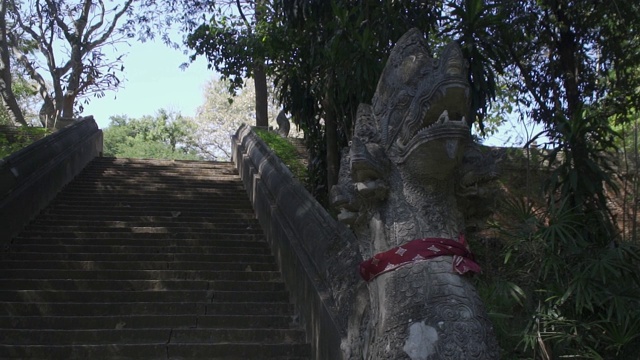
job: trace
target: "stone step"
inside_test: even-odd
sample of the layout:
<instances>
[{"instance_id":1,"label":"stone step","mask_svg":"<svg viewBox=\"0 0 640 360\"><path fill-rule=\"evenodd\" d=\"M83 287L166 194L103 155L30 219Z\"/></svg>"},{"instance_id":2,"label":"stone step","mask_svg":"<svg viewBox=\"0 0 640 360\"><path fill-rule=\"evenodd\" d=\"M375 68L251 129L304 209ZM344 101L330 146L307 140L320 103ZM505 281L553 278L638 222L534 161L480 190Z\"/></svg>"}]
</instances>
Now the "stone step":
<instances>
[{"instance_id":1,"label":"stone step","mask_svg":"<svg viewBox=\"0 0 640 360\"><path fill-rule=\"evenodd\" d=\"M127 315L133 314L140 315L173 315L206 314L206 302L194 303L196 302L158 302L150 303L146 302L94 303L86 302L74 303L28 302L3 302L0 311L0 315L5 316L92 316Z\"/></svg>"},{"instance_id":2,"label":"stone step","mask_svg":"<svg viewBox=\"0 0 640 360\"><path fill-rule=\"evenodd\" d=\"M230 169L235 169L233 162L216 162L196 160L177 160L155 159L118 158L112 157L101 157L93 160L93 162L89 165L94 166L105 164L116 166L124 166L127 168L134 168L139 166L148 167L151 165L155 167L168 166L177 166L190 167L207 168Z\"/></svg>"},{"instance_id":3,"label":"stone step","mask_svg":"<svg viewBox=\"0 0 640 360\"><path fill-rule=\"evenodd\" d=\"M151 291L174 290L200 290L204 291L208 290L221 291L241 291L245 292L256 291L265 291L270 292L285 291L284 284L280 282L250 281L214 281L192 280L83 280L61 279L0 279L0 289L25 290L48 290L63 291L67 290L72 291L82 290L87 291Z\"/></svg>"},{"instance_id":4,"label":"stone step","mask_svg":"<svg viewBox=\"0 0 640 360\"><path fill-rule=\"evenodd\" d=\"M103 246L125 246L148 247L150 246L163 248L170 247L221 247L221 248L232 247L257 248L262 249L265 254L269 253L268 246L261 235L231 234L216 234L216 239L209 238L193 239L188 238L184 239L178 239L161 234L162 238L133 238L130 236L108 237L97 237L105 234L98 234L94 237L68 238L51 236L26 238L21 236L14 238L14 244L23 246L30 245L66 245Z\"/></svg>"},{"instance_id":5,"label":"stone step","mask_svg":"<svg viewBox=\"0 0 640 360\"><path fill-rule=\"evenodd\" d=\"M186 227L180 227L174 228L162 226L145 226L128 228L100 228L82 227L78 228L74 226L47 227L31 225L26 228L24 232L30 236L38 236L67 237L71 238L84 237L101 237L101 234L111 237L148 238L164 238L178 238L205 238L214 239L227 234L234 234L261 235L262 231L256 227L248 227L242 228L241 226L216 229L193 229Z\"/></svg>"},{"instance_id":6,"label":"stone step","mask_svg":"<svg viewBox=\"0 0 640 360\"><path fill-rule=\"evenodd\" d=\"M178 302L210 302L214 301L242 303L247 302L273 303L288 302L288 292L284 291L227 291L205 290L154 290L132 291L106 291L64 290L10 290L2 289L0 293L0 302L42 302L53 303L76 302L89 302L96 303L100 302L121 303L140 302L155 303Z\"/></svg>"},{"instance_id":7,"label":"stone step","mask_svg":"<svg viewBox=\"0 0 640 360\"><path fill-rule=\"evenodd\" d=\"M265 254L211 254L189 253L185 254L165 253L85 253L40 253L24 252L22 253L10 253L6 255L6 264L12 263L12 266L5 266L0 263L0 267L9 268L18 268L17 263L25 263L29 264L33 262L44 261L56 261L60 262L67 261L74 261L98 263L109 262L148 262L152 263L163 262L179 262L239 264L243 264L247 265L252 264L275 264L273 256Z\"/></svg>"},{"instance_id":8,"label":"stone step","mask_svg":"<svg viewBox=\"0 0 640 360\"><path fill-rule=\"evenodd\" d=\"M255 217L253 211L249 209L221 208L190 208L170 209L146 208L142 209L130 207L110 208L102 208L98 207L81 209L70 207L51 207L43 210L42 214L48 215L53 214L61 216L86 216L84 215L97 216L103 215L110 216L114 215L126 217L129 216L147 216L196 217L203 217L207 218L221 216Z\"/></svg>"},{"instance_id":9,"label":"stone step","mask_svg":"<svg viewBox=\"0 0 640 360\"><path fill-rule=\"evenodd\" d=\"M105 191L98 191L98 189L79 189L75 188L74 191L65 191L58 196L56 200L65 201L79 201L86 200L88 191L91 193L90 199L102 200L110 200L125 201L133 198L137 199L162 198L168 197L180 200L206 199L213 202L219 201L222 202L228 202L232 201L239 202L246 202L246 192L241 187L235 190L225 189L185 189L177 192L172 187L165 190L158 190L150 191L147 189L144 191L135 191L135 188L128 191L123 189L114 194L114 189L109 189Z\"/></svg>"},{"instance_id":10,"label":"stone step","mask_svg":"<svg viewBox=\"0 0 640 360\"><path fill-rule=\"evenodd\" d=\"M248 231L230 233L226 232L193 232L185 234L181 234L177 232L167 233L169 232L143 232L143 231L124 233L126 232L93 232L89 231L83 232L62 232L50 233L43 229L30 230L28 229L20 233L19 239L30 238L40 238L44 239L53 238L66 238L70 240L77 239L87 239L97 238L108 239L155 240L173 240L178 241L183 239L188 240L210 241L230 239L246 236L249 239L259 239L264 237L264 234L255 231L247 232Z\"/></svg>"},{"instance_id":11,"label":"stone step","mask_svg":"<svg viewBox=\"0 0 640 360\"><path fill-rule=\"evenodd\" d=\"M2 254L0 271L0 359L289 359L311 359L311 347L297 321L295 310L271 252L235 169L231 163L219 163L101 158L94 161L58 195L54 201L12 241Z\"/></svg>"},{"instance_id":12,"label":"stone step","mask_svg":"<svg viewBox=\"0 0 640 360\"><path fill-rule=\"evenodd\" d=\"M63 345L88 344L97 345L119 343L135 344L164 343L213 344L230 343L249 344L253 343L270 344L301 342L305 340L304 331L293 329L174 329L169 328L153 329L124 329L58 330L13 330L5 334L2 344L7 345Z\"/></svg>"},{"instance_id":13,"label":"stone step","mask_svg":"<svg viewBox=\"0 0 640 360\"><path fill-rule=\"evenodd\" d=\"M130 270L134 271L139 270L193 270L216 271L247 271L248 268L251 271L277 271L278 269L276 264L272 262L268 263L259 263L253 262L249 263L219 262L172 261L148 261L144 260L138 261L67 261L45 260L26 261L16 260L6 260L0 263L0 269L39 269L44 270L48 269L55 270Z\"/></svg>"},{"instance_id":14,"label":"stone step","mask_svg":"<svg viewBox=\"0 0 640 360\"><path fill-rule=\"evenodd\" d=\"M292 315L294 310L292 305L287 302L246 302L240 303L218 302L210 303L205 301L199 302L143 302L139 301L106 303L102 302L78 302L74 303L64 302L14 302L4 301L0 310L0 316L94 316L127 315L133 314L140 315L187 315L191 314L208 315L216 314L221 315Z\"/></svg>"},{"instance_id":15,"label":"stone step","mask_svg":"<svg viewBox=\"0 0 640 360\"><path fill-rule=\"evenodd\" d=\"M223 212L214 216L190 216L187 214L178 213L171 215L167 212L162 216L139 215L137 216L123 215L121 212L115 212L89 213L79 213L74 215L70 215L54 213L43 213L32 223L38 223L42 221L69 222L76 221L114 221L137 222L166 223L193 222L210 222L241 223L247 222L252 224L256 222L255 216L252 212L236 213L231 214Z\"/></svg>"},{"instance_id":16,"label":"stone step","mask_svg":"<svg viewBox=\"0 0 640 360\"><path fill-rule=\"evenodd\" d=\"M105 329L128 328L136 329L145 328L224 328L233 329L260 328L288 329L296 326L291 315L254 315L249 317L240 315L202 315L198 314L176 315L126 315L110 316L25 316L21 317L9 316L0 316L0 329Z\"/></svg>"},{"instance_id":17,"label":"stone step","mask_svg":"<svg viewBox=\"0 0 640 360\"><path fill-rule=\"evenodd\" d=\"M11 244L10 249L11 253L29 252L46 253L73 253L136 254L192 254L197 253L209 255L227 255L225 254L248 255L252 254L259 255L270 255L269 249L264 247L247 247L231 246L227 247L219 246L134 246L122 245L118 246L112 245L68 245L64 244L60 245L54 244Z\"/></svg>"},{"instance_id":18,"label":"stone step","mask_svg":"<svg viewBox=\"0 0 640 360\"><path fill-rule=\"evenodd\" d=\"M18 359L90 359L94 360L107 359L111 360L118 359L139 359L143 360L184 359L202 360L206 359L219 360L260 360L264 359L279 360L296 360L311 359L311 350L309 344L235 344L231 343L213 344L193 344L189 343L175 344L162 344L120 344L86 345L35 346L31 345L0 345L0 358L5 359L9 358Z\"/></svg>"},{"instance_id":19,"label":"stone step","mask_svg":"<svg viewBox=\"0 0 640 360\"><path fill-rule=\"evenodd\" d=\"M217 176L210 173L201 171L193 172L162 172L156 171L154 172L147 172L135 174L120 173L107 175L99 174L92 176L89 174L78 178L78 183L83 184L91 183L100 184L135 186L141 187L139 184L154 182L168 185L169 184L176 188L180 187L193 188L204 187L202 188L221 187L228 185L238 185L238 176Z\"/></svg>"},{"instance_id":20,"label":"stone step","mask_svg":"<svg viewBox=\"0 0 640 360\"><path fill-rule=\"evenodd\" d=\"M119 174L123 174L137 176L148 176L180 178L189 178L194 175L201 174L207 174L213 177L223 178L228 177L237 177L238 173L235 169L215 166L178 166L174 165L166 166L115 166L106 164L100 165L92 163L82 175L87 175L98 174L105 177L109 177L109 173L115 172ZM119 177L126 179L126 176Z\"/></svg>"},{"instance_id":21,"label":"stone step","mask_svg":"<svg viewBox=\"0 0 640 360\"><path fill-rule=\"evenodd\" d=\"M149 187L142 188L133 181L126 181L118 178L110 179L106 179L102 177L79 179L74 180L73 187L68 187L63 190L62 194L71 193L84 193L86 197L93 192L105 194L109 192L116 194L128 194L130 193L139 194L136 190L144 191L151 190L155 192L177 194L185 190L189 193L201 191L206 194L210 192L221 192L235 195L241 193L245 189L238 183L237 179L219 180L221 179L211 179L205 182L203 181L196 184L190 183L171 181L164 181L152 182L153 179L133 179L139 182L149 184Z\"/></svg>"},{"instance_id":22,"label":"stone step","mask_svg":"<svg viewBox=\"0 0 640 360\"><path fill-rule=\"evenodd\" d=\"M50 231L62 232L69 231L81 231L108 232L118 232L135 231L135 229L156 228L167 229L168 231L186 233L192 231L211 230L209 231L222 230L255 230L261 234L257 221L231 222L216 222L212 221L204 222L197 222L175 221L152 223L144 221L135 222L119 221L90 221L86 220L82 221L63 221L39 220L31 223L27 229L37 229L45 227Z\"/></svg>"},{"instance_id":23,"label":"stone step","mask_svg":"<svg viewBox=\"0 0 640 360\"><path fill-rule=\"evenodd\" d=\"M98 280L155 280L159 281L168 280L175 280L230 281L281 281L280 272L270 271L207 271L185 270L114 270L109 271L91 270L52 270L30 269L4 269L1 275L3 279L20 279L24 278L41 280L56 279L89 280L93 279Z\"/></svg>"},{"instance_id":24,"label":"stone step","mask_svg":"<svg viewBox=\"0 0 640 360\"><path fill-rule=\"evenodd\" d=\"M120 208L149 209L160 208L164 209L169 208L168 210L185 208L210 209L224 208L243 209L251 209L251 204L245 200L239 201L232 199L217 199L213 201L207 198L193 199L155 198L139 198L131 197L125 200L111 199L74 199L72 200L63 198L54 200L51 204L52 209L67 207L96 208Z\"/></svg>"}]
</instances>

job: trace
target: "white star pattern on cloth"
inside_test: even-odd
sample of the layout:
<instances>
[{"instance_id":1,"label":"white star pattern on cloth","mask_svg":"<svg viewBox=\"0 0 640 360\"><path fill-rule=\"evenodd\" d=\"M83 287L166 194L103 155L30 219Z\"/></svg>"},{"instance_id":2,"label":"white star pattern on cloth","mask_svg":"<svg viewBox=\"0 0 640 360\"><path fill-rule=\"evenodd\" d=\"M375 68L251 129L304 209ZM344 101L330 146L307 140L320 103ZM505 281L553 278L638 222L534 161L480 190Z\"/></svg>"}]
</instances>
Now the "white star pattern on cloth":
<instances>
[{"instance_id":1,"label":"white star pattern on cloth","mask_svg":"<svg viewBox=\"0 0 640 360\"><path fill-rule=\"evenodd\" d=\"M397 251L394 253L399 255L402 256L404 255L404 254L407 250L401 247L399 247Z\"/></svg>"},{"instance_id":2,"label":"white star pattern on cloth","mask_svg":"<svg viewBox=\"0 0 640 360\"><path fill-rule=\"evenodd\" d=\"M439 253L441 251L437 246L433 245L432 245L427 249L433 251L435 253Z\"/></svg>"},{"instance_id":3,"label":"white star pattern on cloth","mask_svg":"<svg viewBox=\"0 0 640 360\"><path fill-rule=\"evenodd\" d=\"M379 259L375 257L374 257L372 261L372 264L375 266L377 266L379 262Z\"/></svg>"},{"instance_id":4,"label":"white star pattern on cloth","mask_svg":"<svg viewBox=\"0 0 640 360\"><path fill-rule=\"evenodd\" d=\"M419 254L415 256L412 260L413 261L418 261L425 260L425 258Z\"/></svg>"},{"instance_id":5,"label":"white star pattern on cloth","mask_svg":"<svg viewBox=\"0 0 640 360\"><path fill-rule=\"evenodd\" d=\"M384 271L390 270L395 268L397 266L395 265L394 265L390 263L385 267Z\"/></svg>"}]
</instances>

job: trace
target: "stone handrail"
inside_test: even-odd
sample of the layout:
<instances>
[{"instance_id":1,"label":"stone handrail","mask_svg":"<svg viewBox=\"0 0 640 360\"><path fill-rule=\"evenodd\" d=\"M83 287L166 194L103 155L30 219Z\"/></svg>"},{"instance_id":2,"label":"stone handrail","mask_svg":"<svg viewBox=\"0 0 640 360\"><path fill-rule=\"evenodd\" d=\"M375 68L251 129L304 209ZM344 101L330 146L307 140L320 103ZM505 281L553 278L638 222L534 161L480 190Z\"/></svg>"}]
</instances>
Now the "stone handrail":
<instances>
[{"instance_id":1,"label":"stone handrail","mask_svg":"<svg viewBox=\"0 0 640 360\"><path fill-rule=\"evenodd\" d=\"M243 125L232 138L232 154L259 221L280 267L303 326L312 344L314 359L342 359L341 342L347 337L347 320L357 282L357 265L353 263L354 252L342 257L335 249L354 249L348 245L356 243L353 235L347 228L333 219L293 176L291 172L271 150L252 130L249 126Z\"/></svg>"},{"instance_id":2,"label":"stone handrail","mask_svg":"<svg viewBox=\"0 0 640 360\"><path fill-rule=\"evenodd\" d=\"M93 117L85 117L62 129L37 141L5 158L0 160L0 243L5 244L42 210L69 181L71 181L94 157L101 156L103 143L102 132L98 127Z\"/></svg>"}]
</instances>

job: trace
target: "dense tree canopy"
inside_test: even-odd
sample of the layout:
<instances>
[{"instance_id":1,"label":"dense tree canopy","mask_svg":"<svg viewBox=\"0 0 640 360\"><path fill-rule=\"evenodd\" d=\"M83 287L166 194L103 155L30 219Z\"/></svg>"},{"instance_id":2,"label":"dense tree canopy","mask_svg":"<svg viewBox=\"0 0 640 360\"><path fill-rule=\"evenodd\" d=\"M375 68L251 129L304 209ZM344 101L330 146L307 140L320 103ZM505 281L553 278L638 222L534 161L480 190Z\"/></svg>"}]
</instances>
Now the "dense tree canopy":
<instances>
[{"instance_id":1,"label":"dense tree canopy","mask_svg":"<svg viewBox=\"0 0 640 360\"><path fill-rule=\"evenodd\" d=\"M106 90L115 88L121 83L117 73L122 68L121 57L107 58L104 51L105 46L112 46L127 39L131 23L126 23L125 18L132 16L133 1L71 1L36 0L27 2L15 1L5 1L3 7L6 14L5 21L0 24L1 32L5 35L1 47L3 71L10 71L13 60L37 86L43 102L40 112L41 123L51 128L59 116L69 118L82 111L78 106L77 99L93 95L100 95ZM19 109L12 105L11 85L7 84L3 89L3 100L10 108L13 113L18 113ZM17 114L15 119L24 124L23 115ZM4 56L11 53L12 60Z\"/></svg>"},{"instance_id":2,"label":"dense tree canopy","mask_svg":"<svg viewBox=\"0 0 640 360\"><path fill-rule=\"evenodd\" d=\"M165 110L159 110L155 116L146 116L136 119L130 119L125 115L112 117L109 127L104 130L104 156L136 158L196 160L201 158L198 154L192 136L194 129L192 122L178 114L169 112Z\"/></svg>"},{"instance_id":3,"label":"dense tree canopy","mask_svg":"<svg viewBox=\"0 0 640 360\"><path fill-rule=\"evenodd\" d=\"M206 84L203 95L204 103L199 107L193 120L195 128L194 139L197 144L200 153L205 159L231 161L231 137L242 124L254 124L256 115L255 102L255 88L252 84L252 79L242 80L247 85L244 89L237 91L235 96L231 97L228 92L229 82L224 80L212 79ZM276 114L278 110L273 102L268 102L269 113Z\"/></svg>"}]
</instances>

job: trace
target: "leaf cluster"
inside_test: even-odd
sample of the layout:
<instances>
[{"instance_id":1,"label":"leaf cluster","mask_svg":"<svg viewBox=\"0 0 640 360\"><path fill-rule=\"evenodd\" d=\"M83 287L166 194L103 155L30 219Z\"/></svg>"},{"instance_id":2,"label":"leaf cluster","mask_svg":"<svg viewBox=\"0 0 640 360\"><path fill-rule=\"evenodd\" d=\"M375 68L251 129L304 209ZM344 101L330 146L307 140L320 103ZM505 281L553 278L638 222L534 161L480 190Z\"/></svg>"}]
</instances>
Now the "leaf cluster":
<instances>
[{"instance_id":1,"label":"leaf cluster","mask_svg":"<svg viewBox=\"0 0 640 360\"><path fill-rule=\"evenodd\" d=\"M479 282L479 288L493 316L507 358L554 358L571 357L601 359L631 358L640 348L640 277L637 272L640 261L640 246L635 242L594 241L593 234L601 233L598 222L589 214L571 205L567 198L547 206L531 199L511 198L503 203L500 212L507 215L502 222L492 224L498 234L499 246L491 261L503 264L488 277Z\"/></svg>"},{"instance_id":2,"label":"leaf cluster","mask_svg":"<svg viewBox=\"0 0 640 360\"><path fill-rule=\"evenodd\" d=\"M49 134L50 130L44 128L34 127L20 127L14 128L11 126L12 131L8 132L3 131L5 126L0 126L0 158L3 158L29 145L35 141Z\"/></svg>"},{"instance_id":3,"label":"leaf cluster","mask_svg":"<svg viewBox=\"0 0 640 360\"><path fill-rule=\"evenodd\" d=\"M147 116L137 119L131 119L126 116L112 116L110 124L104 131L104 156L137 158L166 159L200 160L191 137L193 131L192 124L189 120L177 114L162 109L154 116Z\"/></svg>"}]
</instances>

